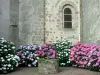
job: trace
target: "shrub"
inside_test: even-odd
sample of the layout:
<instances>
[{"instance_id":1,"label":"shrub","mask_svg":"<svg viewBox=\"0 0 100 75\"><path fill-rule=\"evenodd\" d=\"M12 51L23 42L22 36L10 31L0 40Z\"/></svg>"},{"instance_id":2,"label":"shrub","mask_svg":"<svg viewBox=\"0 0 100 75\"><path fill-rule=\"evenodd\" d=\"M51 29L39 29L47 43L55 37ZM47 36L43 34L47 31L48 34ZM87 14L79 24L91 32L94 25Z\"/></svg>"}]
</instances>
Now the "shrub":
<instances>
[{"instance_id":1,"label":"shrub","mask_svg":"<svg viewBox=\"0 0 100 75\"><path fill-rule=\"evenodd\" d=\"M71 42L67 40L61 39L62 40L57 40L55 44L54 42L54 45L56 49L59 56L59 65L62 66L70 66L71 64L70 59L69 55L70 57L70 50L72 47L72 43Z\"/></svg>"},{"instance_id":2,"label":"shrub","mask_svg":"<svg viewBox=\"0 0 100 75\"><path fill-rule=\"evenodd\" d=\"M72 49L71 47L71 53L70 57L73 65L71 66L77 67L89 69L95 71L99 71L100 69L100 46L98 46L94 44L83 44L79 42L77 43L76 44Z\"/></svg>"},{"instance_id":3,"label":"shrub","mask_svg":"<svg viewBox=\"0 0 100 75\"><path fill-rule=\"evenodd\" d=\"M15 54L16 47L15 47L14 43L6 41L6 40L3 39L5 38L1 38L0 41L0 72L3 73L7 73L13 71L18 67L19 61L20 60L18 56L16 55Z\"/></svg>"},{"instance_id":4,"label":"shrub","mask_svg":"<svg viewBox=\"0 0 100 75\"><path fill-rule=\"evenodd\" d=\"M39 49L40 47L37 45L23 45L21 46L20 46L18 50L17 49L16 54L20 57L21 61L20 62L20 66L28 66L29 67L33 66L37 66L37 64L39 57L38 58L35 54L35 51Z\"/></svg>"}]
</instances>

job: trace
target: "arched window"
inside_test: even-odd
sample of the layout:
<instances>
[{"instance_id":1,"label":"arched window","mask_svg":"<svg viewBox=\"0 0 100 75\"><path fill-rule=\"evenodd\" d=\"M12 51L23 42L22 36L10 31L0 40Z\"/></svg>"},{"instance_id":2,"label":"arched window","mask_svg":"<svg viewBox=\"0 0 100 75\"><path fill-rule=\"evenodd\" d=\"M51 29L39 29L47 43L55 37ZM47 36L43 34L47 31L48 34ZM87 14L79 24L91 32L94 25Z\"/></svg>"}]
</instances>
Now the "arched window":
<instances>
[{"instance_id":1,"label":"arched window","mask_svg":"<svg viewBox=\"0 0 100 75\"><path fill-rule=\"evenodd\" d=\"M64 28L72 28L72 12L70 8L64 8L63 11L63 20Z\"/></svg>"}]
</instances>

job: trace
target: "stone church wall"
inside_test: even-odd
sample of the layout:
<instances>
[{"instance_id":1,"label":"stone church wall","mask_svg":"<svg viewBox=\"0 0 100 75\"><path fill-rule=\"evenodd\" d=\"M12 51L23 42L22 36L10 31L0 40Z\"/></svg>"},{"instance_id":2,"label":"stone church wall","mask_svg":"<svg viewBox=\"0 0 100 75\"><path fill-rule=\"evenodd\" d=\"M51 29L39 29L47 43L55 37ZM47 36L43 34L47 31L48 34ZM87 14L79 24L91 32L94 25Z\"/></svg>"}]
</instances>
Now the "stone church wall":
<instances>
[{"instance_id":1,"label":"stone church wall","mask_svg":"<svg viewBox=\"0 0 100 75\"><path fill-rule=\"evenodd\" d=\"M8 0L0 0L0 39L2 37L8 40L9 36L9 28L10 22L10 18L9 14L10 4L9 5L10 1Z\"/></svg>"},{"instance_id":2,"label":"stone church wall","mask_svg":"<svg viewBox=\"0 0 100 75\"><path fill-rule=\"evenodd\" d=\"M0 39L2 37L6 39L6 40L13 41L17 46L18 39L17 41L18 37L18 28L19 14L19 0L0 0Z\"/></svg>"},{"instance_id":3,"label":"stone church wall","mask_svg":"<svg viewBox=\"0 0 100 75\"><path fill-rule=\"evenodd\" d=\"M46 41L51 41L55 42L57 40L61 39L62 37L67 39L73 42L73 44L77 42L79 39L80 41L80 0L46 0L45 3L46 4L45 11L45 22L46 26L45 24L46 31L45 35ZM73 19L72 17L73 21L73 24L72 29L69 29L63 28L63 26L62 22L63 24L62 20L63 22L62 17L63 17L62 14L63 14L62 11L64 5L67 5L65 4L69 4L73 6L73 8L72 6L74 12L73 15Z\"/></svg>"},{"instance_id":4,"label":"stone church wall","mask_svg":"<svg viewBox=\"0 0 100 75\"><path fill-rule=\"evenodd\" d=\"M44 0L20 0L19 3L20 3L19 6L19 44L39 44L44 43Z\"/></svg>"},{"instance_id":5,"label":"stone church wall","mask_svg":"<svg viewBox=\"0 0 100 75\"><path fill-rule=\"evenodd\" d=\"M0 38L3 37L8 40L10 40L16 43L17 44L40 44L45 42L43 41L51 41L55 42L58 39L63 38L61 37L66 38L74 42L73 43L77 42L76 41L81 39L84 43L95 43L100 44L100 20L100 0L63 0L0 0ZM67 29L63 28L62 19L62 7L67 4L71 4L73 7L74 12L73 23L73 28L71 29ZM80 19L80 8L82 11L82 16ZM83 20L80 22L81 18ZM80 5L81 4L82 4L81 8ZM82 25L81 27L81 23L82 21ZM81 28L82 30L82 31L80 30ZM81 1L81 3L79 2ZM44 30L45 28L45 32Z\"/></svg>"},{"instance_id":6,"label":"stone church wall","mask_svg":"<svg viewBox=\"0 0 100 75\"><path fill-rule=\"evenodd\" d=\"M82 7L83 15L82 13L83 17L83 42L86 43L96 43L100 45L100 0L90 0L92 1L88 0L82 0Z\"/></svg>"}]
</instances>

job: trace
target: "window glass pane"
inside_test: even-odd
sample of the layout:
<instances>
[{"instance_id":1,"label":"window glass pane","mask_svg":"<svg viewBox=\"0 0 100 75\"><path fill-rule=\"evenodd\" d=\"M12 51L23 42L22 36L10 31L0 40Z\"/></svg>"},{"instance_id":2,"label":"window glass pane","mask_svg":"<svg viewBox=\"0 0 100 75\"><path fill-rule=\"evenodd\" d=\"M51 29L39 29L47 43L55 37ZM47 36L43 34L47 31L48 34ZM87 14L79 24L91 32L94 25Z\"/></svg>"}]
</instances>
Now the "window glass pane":
<instances>
[{"instance_id":1,"label":"window glass pane","mask_svg":"<svg viewBox=\"0 0 100 75\"><path fill-rule=\"evenodd\" d=\"M64 14L71 14L71 10L69 8L65 8L64 10Z\"/></svg>"},{"instance_id":2,"label":"window glass pane","mask_svg":"<svg viewBox=\"0 0 100 75\"><path fill-rule=\"evenodd\" d=\"M64 21L72 21L72 15L64 15Z\"/></svg>"},{"instance_id":3,"label":"window glass pane","mask_svg":"<svg viewBox=\"0 0 100 75\"><path fill-rule=\"evenodd\" d=\"M72 22L64 22L64 28L72 28Z\"/></svg>"}]
</instances>

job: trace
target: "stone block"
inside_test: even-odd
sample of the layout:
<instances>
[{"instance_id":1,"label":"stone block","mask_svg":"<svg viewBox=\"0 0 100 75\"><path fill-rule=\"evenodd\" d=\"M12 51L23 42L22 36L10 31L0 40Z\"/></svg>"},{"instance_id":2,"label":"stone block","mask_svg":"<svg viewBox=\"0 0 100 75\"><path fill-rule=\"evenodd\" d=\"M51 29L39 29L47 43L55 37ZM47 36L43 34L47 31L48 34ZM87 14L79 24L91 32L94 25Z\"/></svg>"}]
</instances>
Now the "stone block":
<instances>
[{"instance_id":1,"label":"stone block","mask_svg":"<svg viewBox=\"0 0 100 75\"><path fill-rule=\"evenodd\" d=\"M38 63L38 73L43 74L43 75L46 74L54 74L59 72L59 60L57 59L40 59Z\"/></svg>"}]
</instances>

